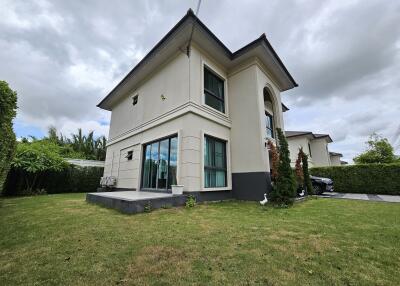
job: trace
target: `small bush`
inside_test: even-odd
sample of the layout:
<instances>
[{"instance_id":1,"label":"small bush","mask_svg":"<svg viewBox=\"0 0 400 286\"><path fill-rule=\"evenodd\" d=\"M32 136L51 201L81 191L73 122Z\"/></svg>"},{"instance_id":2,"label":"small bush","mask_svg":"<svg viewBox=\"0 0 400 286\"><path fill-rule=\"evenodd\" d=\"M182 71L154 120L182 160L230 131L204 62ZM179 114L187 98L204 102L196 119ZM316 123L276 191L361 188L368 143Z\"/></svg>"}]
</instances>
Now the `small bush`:
<instances>
[{"instance_id":1,"label":"small bush","mask_svg":"<svg viewBox=\"0 0 400 286\"><path fill-rule=\"evenodd\" d=\"M185 204L187 208L191 208L195 206L196 204L196 199L193 195L189 195L187 199L186 204Z\"/></svg>"},{"instance_id":2,"label":"small bush","mask_svg":"<svg viewBox=\"0 0 400 286\"><path fill-rule=\"evenodd\" d=\"M152 208L151 201L148 201L144 206L144 212L148 213L152 211Z\"/></svg>"},{"instance_id":3,"label":"small bush","mask_svg":"<svg viewBox=\"0 0 400 286\"><path fill-rule=\"evenodd\" d=\"M334 190L338 192L353 193L379 194L394 195L400 195L400 164L361 164L357 165L311 168L310 173L315 176L331 178L334 183Z\"/></svg>"}]
</instances>

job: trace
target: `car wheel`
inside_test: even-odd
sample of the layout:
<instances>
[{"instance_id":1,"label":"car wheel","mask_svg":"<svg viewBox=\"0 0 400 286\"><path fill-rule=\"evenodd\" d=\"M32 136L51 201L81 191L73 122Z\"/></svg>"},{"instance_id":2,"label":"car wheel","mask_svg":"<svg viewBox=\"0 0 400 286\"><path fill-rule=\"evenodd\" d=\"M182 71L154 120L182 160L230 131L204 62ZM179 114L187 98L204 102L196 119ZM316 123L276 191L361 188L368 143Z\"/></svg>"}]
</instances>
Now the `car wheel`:
<instances>
[{"instance_id":1,"label":"car wheel","mask_svg":"<svg viewBox=\"0 0 400 286\"><path fill-rule=\"evenodd\" d=\"M323 192L321 185L313 185L314 194L321 195Z\"/></svg>"}]
</instances>

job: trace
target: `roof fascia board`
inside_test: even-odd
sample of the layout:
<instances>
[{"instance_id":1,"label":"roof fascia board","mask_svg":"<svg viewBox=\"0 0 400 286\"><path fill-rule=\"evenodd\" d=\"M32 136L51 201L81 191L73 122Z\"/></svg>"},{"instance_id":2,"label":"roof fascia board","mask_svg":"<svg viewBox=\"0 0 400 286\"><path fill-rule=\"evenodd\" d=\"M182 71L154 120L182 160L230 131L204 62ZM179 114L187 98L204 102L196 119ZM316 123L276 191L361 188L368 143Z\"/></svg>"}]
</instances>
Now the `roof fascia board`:
<instances>
[{"instance_id":1,"label":"roof fascia board","mask_svg":"<svg viewBox=\"0 0 400 286\"><path fill-rule=\"evenodd\" d=\"M177 32L180 28L184 28L183 24L187 21L192 21L197 24L195 27L199 27L204 30L206 35L208 36L220 46L226 55L232 60L237 58L261 44L267 51L271 53L274 61L277 61L278 67L282 70L294 87L298 86L269 42L264 34L260 37L233 53L219 40L199 18L196 16L190 8L187 13L145 56L112 90L109 93L97 106L108 110L105 104L114 93L118 91L135 72L154 56L157 50L161 49L163 45L167 44L173 34Z\"/></svg>"}]
</instances>

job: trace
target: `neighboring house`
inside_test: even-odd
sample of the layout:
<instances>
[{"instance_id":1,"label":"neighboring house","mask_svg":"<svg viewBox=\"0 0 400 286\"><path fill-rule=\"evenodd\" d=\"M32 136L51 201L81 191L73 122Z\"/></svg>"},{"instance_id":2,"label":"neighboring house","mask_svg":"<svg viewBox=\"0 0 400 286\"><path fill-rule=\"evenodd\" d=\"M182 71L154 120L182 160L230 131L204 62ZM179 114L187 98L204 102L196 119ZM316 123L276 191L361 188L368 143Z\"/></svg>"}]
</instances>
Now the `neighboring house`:
<instances>
[{"instance_id":1,"label":"neighboring house","mask_svg":"<svg viewBox=\"0 0 400 286\"><path fill-rule=\"evenodd\" d=\"M309 159L309 166L313 167L340 165L340 160L341 154L332 152L329 152L328 147L329 143L333 142L331 138L328 134L319 134L313 133L309 131L285 131L285 135L288 141L291 161L291 165L294 167L296 162L299 150L302 146L304 152L308 155ZM332 157L334 161L332 163Z\"/></svg>"},{"instance_id":2,"label":"neighboring house","mask_svg":"<svg viewBox=\"0 0 400 286\"><path fill-rule=\"evenodd\" d=\"M235 52L231 52L190 10L167 34L98 105L102 109L112 111L104 176L116 176L118 189L168 192L173 184L184 184L184 191L194 193L202 200L233 198L259 200L263 198L263 194L271 189L269 156L265 138L275 138L277 126L283 129L282 105L280 93L298 86L264 35Z\"/></svg>"},{"instance_id":3,"label":"neighboring house","mask_svg":"<svg viewBox=\"0 0 400 286\"><path fill-rule=\"evenodd\" d=\"M92 160L80 159L66 159L67 162L73 165L79 166L82 167L103 167L105 166L105 162L103 161Z\"/></svg>"},{"instance_id":4,"label":"neighboring house","mask_svg":"<svg viewBox=\"0 0 400 286\"><path fill-rule=\"evenodd\" d=\"M330 158L330 162L331 162L330 166L339 166L343 165L341 163L341 157L342 157L344 156L340 153L333 152L329 152Z\"/></svg>"},{"instance_id":5,"label":"neighboring house","mask_svg":"<svg viewBox=\"0 0 400 286\"><path fill-rule=\"evenodd\" d=\"M348 165L348 162L346 161L341 160L340 163L342 165Z\"/></svg>"}]
</instances>

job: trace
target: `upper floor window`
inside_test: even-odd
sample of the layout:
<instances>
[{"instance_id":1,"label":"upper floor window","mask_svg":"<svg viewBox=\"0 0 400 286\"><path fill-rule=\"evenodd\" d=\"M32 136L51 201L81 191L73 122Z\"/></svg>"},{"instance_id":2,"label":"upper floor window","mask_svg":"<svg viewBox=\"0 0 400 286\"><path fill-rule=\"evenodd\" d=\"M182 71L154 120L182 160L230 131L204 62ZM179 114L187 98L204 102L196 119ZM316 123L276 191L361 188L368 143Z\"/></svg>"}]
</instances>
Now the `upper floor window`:
<instances>
[{"instance_id":1,"label":"upper floor window","mask_svg":"<svg viewBox=\"0 0 400 286\"><path fill-rule=\"evenodd\" d=\"M214 73L205 67L204 68L204 86L205 104L221 112L225 112L224 89L224 81Z\"/></svg>"},{"instance_id":2,"label":"upper floor window","mask_svg":"<svg viewBox=\"0 0 400 286\"><path fill-rule=\"evenodd\" d=\"M308 145L309 153L310 157L312 157L311 148L311 146L309 142Z\"/></svg>"},{"instance_id":3,"label":"upper floor window","mask_svg":"<svg viewBox=\"0 0 400 286\"><path fill-rule=\"evenodd\" d=\"M266 137L269 138L274 138L273 121L273 116L265 112L265 117L266 133Z\"/></svg>"}]
</instances>

